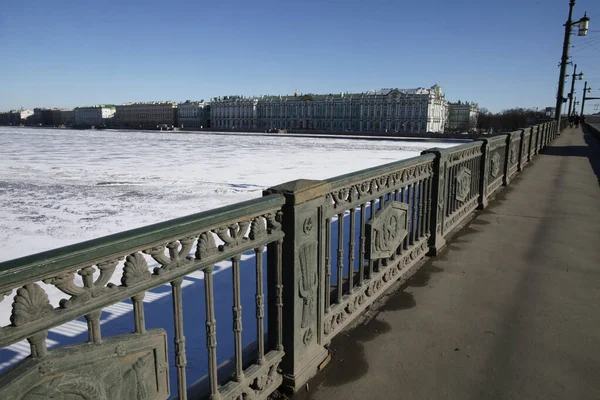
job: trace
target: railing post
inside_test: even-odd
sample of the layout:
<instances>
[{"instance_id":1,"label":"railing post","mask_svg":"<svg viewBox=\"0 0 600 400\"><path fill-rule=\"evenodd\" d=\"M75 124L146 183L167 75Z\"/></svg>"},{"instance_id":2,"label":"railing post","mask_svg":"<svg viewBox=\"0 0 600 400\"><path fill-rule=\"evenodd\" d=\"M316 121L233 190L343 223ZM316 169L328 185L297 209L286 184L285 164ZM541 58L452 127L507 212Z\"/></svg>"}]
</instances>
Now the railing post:
<instances>
[{"instance_id":1,"label":"railing post","mask_svg":"<svg viewBox=\"0 0 600 400\"><path fill-rule=\"evenodd\" d=\"M533 149L533 155L537 155L538 153L538 143L542 125L537 125L536 128L535 133L536 131L535 140L536 141L532 141Z\"/></svg>"},{"instance_id":2,"label":"railing post","mask_svg":"<svg viewBox=\"0 0 600 400\"><path fill-rule=\"evenodd\" d=\"M330 186L327 182L311 180L296 180L265 190L264 194L280 193L285 196L286 202L282 209L282 228L285 234L282 251L283 315L282 337L285 354L280 366L284 376L284 386L287 391L296 392L311 378L317 373L318 367L328 355L328 350L324 347L322 327L324 304L323 306L324 291L329 287L324 287L322 274L325 257L323 243L325 225L323 224L322 211Z\"/></svg>"},{"instance_id":3,"label":"railing post","mask_svg":"<svg viewBox=\"0 0 600 400\"><path fill-rule=\"evenodd\" d=\"M488 204L487 191L489 172L490 157L489 152L489 145L488 140L489 139L485 138L480 140L484 143L482 143L482 153L480 169L481 171L479 186L480 188L478 209L481 210L485 208Z\"/></svg>"},{"instance_id":4,"label":"railing post","mask_svg":"<svg viewBox=\"0 0 600 400\"><path fill-rule=\"evenodd\" d=\"M533 149L535 145L535 136L540 125L536 125L531 127L531 134L529 137L529 149L527 152L527 158L530 163L533 158Z\"/></svg>"},{"instance_id":5,"label":"railing post","mask_svg":"<svg viewBox=\"0 0 600 400\"><path fill-rule=\"evenodd\" d=\"M518 161L518 171L520 172L523 170L524 166L524 157L523 152L525 144L524 142L525 138L525 133L526 129L521 129L519 150Z\"/></svg>"},{"instance_id":6,"label":"railing post","mask_svg":"<svg viewBox=\"0 0 600 400\"><path fill-rule=\"evenodd\" d=\"M510 183L509 173L510 167L511 164L510 159L512 144L512 135L509 133L506 138L506 142L504 162L503 170L504 172L503 181L503 185L506 186Z\"/></svg>"},{"instance_id":7,"label":"railing post","mask_svg":"<svg viewBox=\"0 0 600 400\"><path fill-rule=\"evenodd\" d=\"M547 124L544 124L543 134L542 139L540 146L540 150L544 148L546 145L546 139L548 135L548 131L552 128Z\"/></svg>"},{"instance_id":8,"label":"railing post","mask_svg":"<svg viewBox=\"0 0 600 400\"><path fill-rule=\"evenodd\" d=\"M445 245L443 227L446 207L445 200L446 175L448 155L439 148L432 148L421 153L424 154L435 154L433 180L432 188L430 229L431 235L429 239L429 255L436 256Z\"/></svg>"}]
</instances>

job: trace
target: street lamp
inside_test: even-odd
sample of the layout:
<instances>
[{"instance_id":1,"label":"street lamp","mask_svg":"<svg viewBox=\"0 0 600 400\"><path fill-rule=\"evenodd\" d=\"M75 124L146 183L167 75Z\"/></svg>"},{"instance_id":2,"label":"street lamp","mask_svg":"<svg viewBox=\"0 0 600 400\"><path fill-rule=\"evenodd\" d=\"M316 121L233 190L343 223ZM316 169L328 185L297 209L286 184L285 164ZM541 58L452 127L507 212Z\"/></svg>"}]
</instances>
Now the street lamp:
<instances>
[{"instance_id":1,"label":"street lamp","mask_svg":"<svg viewBox=\"0 0 600 400\"><path fill-rule=\"evenodd\" d=\"M564 37L562 55L560 65L560 70L558 86L556 109L556 113L557 129L560 130L561 114L562 104L567 101L563 96L564 86L564 82L566 71L566 67L569 58L568 54L570 42L570 36L574 26L578 26L578 36L586 36L589 26L590 19L584 13L584 17L574 22L572 20L572 16L575 0L570 0L569 7L569 13L568 18L565 24L565 35Z\"/></svg>"},{"instance_id":2,"label":"street lamp","mask_svg":"<svg viewBox=\"0 0 600 400\"><path fill-rule=\"evenodd\" d=\"M600 97L588 97L587 98L586 93L591 93L592 89L587 87L587 80L584 85L583 94L581 105L581 111L580 115L582 116L584 115L584 111L585 101L588 100L600 100Z\"/></svg>"},{"instance_id":3,"label":"street lamp","mask_svg":"<svg viewBox=\"0 0 600 400\"><path fill-rule=\"evenodd\" d=\"M575 81L576 79L581 80L583 79L583 74L581 71L578 75L576 72L577 68L577 64L574 64L574 68L573 72L572 77L571 89L568 95L569 100L569 104L567 112L569 118L575 111L575 107L573 105L573 99L575 87ZM566 75L567 77L571 75Z\"/></svg>"}]
</instances>

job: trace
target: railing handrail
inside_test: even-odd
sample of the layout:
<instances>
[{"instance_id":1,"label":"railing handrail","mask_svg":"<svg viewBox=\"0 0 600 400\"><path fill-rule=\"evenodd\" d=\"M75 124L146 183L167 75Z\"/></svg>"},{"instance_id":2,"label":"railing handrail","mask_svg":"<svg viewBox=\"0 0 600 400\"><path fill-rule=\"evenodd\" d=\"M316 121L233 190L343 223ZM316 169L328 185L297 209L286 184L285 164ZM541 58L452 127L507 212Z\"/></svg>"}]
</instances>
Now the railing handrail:
<instances>
[{"instance_id":1,"label":"railing handrail","mask_svg":"<svg viewBox=\"0 0 600 400\"><path fill-rule=\"evenodd\" d=\"M326 179L323 181L330 184L332 190L338 189L348 185L349 184L371 179L376 178L384 174L388 174L391 172L415 165L434 160L436 155L430 154L426 154L413 157L402 160L389 163L349 173Z\"/></svg>"},{"instance_id":2,"label":"railing handrail","mask_svg":"<svg viewBox=\"0 0 600 400\"><path fill-rule=\"evenodd\" d=\"M0 263L0 293L11 288L17 283L37 279L41 274L45 275L52 274L66 268L76 268L85 264L101 262L112 259L117 254L121 255L125 251L135 252L149 247L160 242L179 239L189 233L203 230L207 231L220 225L226 224L229 219L233 222L241 217L279 207L285 203L284 195L273 194L267 196L193 214L117 233L6 261Z\"/></svg>"},{"instance_id":3,"label":"railing handrail","mask_svg":"<svg viewBox=\"0 0 600 400\"><path fill-rule=\"evenodd\" d=\"M448 155L460 152L464 150L480 146L482 146L483 142L482 138L478 138L469 143L464 144L447 148L431 148L426 150L427 153L431 152L434 153L444 154Z\"/></svg>"}]
</instances>

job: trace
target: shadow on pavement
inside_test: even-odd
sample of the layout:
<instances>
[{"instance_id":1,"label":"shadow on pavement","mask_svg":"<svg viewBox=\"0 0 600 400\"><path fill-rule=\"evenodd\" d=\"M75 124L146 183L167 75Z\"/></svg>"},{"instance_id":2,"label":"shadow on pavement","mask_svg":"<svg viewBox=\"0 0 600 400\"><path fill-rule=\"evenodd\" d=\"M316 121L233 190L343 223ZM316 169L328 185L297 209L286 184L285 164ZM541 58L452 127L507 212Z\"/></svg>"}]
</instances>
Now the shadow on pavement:
<instances>
[{"instance_id":1,"label":"shadow on pavement","mask_svg":"<svg viewBox=\"0 0 600 400\"><path fill-rule=\"evenodd\" d=\"M542 154L546 155L566 157L587 157L600 185L600 143L588 127L582 127L583 133L586 144L585 146L550 146L543 150Z\"/></svg>"}]
</instances>

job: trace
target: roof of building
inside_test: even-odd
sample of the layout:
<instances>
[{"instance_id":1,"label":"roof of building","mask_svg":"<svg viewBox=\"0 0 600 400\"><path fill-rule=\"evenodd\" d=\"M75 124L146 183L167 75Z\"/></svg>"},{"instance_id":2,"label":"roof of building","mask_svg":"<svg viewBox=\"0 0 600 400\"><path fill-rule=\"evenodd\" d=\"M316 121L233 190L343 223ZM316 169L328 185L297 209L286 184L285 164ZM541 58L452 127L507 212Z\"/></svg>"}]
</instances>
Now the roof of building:
<instances>
[{"instance_id":1,"label":"roof of building","mask_svg":"<svg viewBox=\"0 0 600 400\"><path fill-rule=\"evenodd\" d=\"M296 93L292 95L264 95L257 97L233 96L223 96L214 98L214 102L225 101L242 101L246 100L250 101L263 100L297 100L299 99L308 101L322 99L347 98L361 98L371 96L383 96L394 95L394 93L402 95L413 95L418 94L428 95L437 90L441 91L441 88L437 84L428 89L420 87L411 89L385 88L358 93L353 93L345 92L325 94L316 94L312 93L300 94Z\"/></svg>"}]
</instances>

